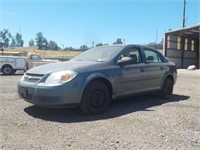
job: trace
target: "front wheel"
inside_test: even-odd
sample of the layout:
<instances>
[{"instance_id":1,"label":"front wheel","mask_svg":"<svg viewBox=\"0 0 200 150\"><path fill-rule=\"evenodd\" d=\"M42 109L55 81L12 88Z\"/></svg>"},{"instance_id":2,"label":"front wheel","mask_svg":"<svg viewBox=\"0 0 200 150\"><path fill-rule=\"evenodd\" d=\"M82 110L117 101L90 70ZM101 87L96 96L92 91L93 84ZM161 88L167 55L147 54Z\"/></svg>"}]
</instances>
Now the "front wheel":
<instances>
[{"instance_id":1,"label":"front wheel","mask_svg":"<svg viewBox=\"0 0 200 150\"><path fill-rule=\"evenodd\" d=\"M173 86L174 86L173 82L170 78L166 78L164 82L163 86L160 92L160 96L165 99L169 99L172 95L173 91Z\"/></svg>"},{"instance_id":2,"label":"front wheel","mask_svg":"<svg viewBox=\"0 0 200 150\"><path fill-rule=\"evenodd\" d=\"M82 101L80 106L84 113L85 112L86 114L93 115L99 114L101 113L108 107L110 99L110 94L108 88L103 82L99 81L92 81L86 88L82 98Z\"/></svg>"}]
</instances>

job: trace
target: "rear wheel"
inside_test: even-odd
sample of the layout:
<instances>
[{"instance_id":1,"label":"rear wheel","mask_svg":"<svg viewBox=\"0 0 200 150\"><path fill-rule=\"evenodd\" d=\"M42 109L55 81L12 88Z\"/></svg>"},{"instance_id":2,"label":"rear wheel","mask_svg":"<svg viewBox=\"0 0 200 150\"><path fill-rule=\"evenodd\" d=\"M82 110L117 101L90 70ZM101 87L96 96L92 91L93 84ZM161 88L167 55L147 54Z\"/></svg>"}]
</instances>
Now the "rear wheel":
<instances>
[{"instance_id":1,"label":"rear wheel","mask_svg":"<svg viewBox=\"0 0 200 150\"><path fill-rule=\"evenodd\" d=\"M103 82L99 81L92 81L86 88L82 98L82 101L80 106L83 111L87 114L92 115L99 114L101 113L108 107L110 99L110 94L108 88Z\"/></svg>"},{"instance_id":2,"label":"rear wheel","mask_svg":"<svg viewBox=\"0 0 200 150\"><path fill-rule=\"evenodd\" d=\"M173 91L173 86L174 86L173 82L170 78L166 78L164 82L163 86L160 92L160 96L165 99L169 99L172 95Z\"/></svg>"},{"instance_id":3,"label":"rear wheel","mask_svg":"<svg viewBox=\"0 0 200 150\"><path fill-rule=\"evenodd\" d=\"M2 70L3 74L5 75L9 75L13 74L13 68L11 66L7 65L3 67Z\"/></svg>"}]
</instances>

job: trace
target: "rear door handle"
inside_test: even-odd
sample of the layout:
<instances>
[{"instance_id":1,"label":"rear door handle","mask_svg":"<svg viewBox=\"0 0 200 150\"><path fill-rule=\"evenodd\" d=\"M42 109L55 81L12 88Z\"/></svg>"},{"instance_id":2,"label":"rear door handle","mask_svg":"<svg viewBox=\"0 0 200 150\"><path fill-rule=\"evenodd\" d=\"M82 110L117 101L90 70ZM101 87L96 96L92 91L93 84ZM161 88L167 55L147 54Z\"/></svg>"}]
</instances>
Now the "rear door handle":
<instances>
[{"instance_id":1,"label":"rear door handle","mask_svg":"<svg viewBox=\"0 0 200 150\"><path fill-rule=\"evenodd\" d=\"M160 70L164 70L165 68L164 67L160 67Z\"/></svg>"}]
</instances>

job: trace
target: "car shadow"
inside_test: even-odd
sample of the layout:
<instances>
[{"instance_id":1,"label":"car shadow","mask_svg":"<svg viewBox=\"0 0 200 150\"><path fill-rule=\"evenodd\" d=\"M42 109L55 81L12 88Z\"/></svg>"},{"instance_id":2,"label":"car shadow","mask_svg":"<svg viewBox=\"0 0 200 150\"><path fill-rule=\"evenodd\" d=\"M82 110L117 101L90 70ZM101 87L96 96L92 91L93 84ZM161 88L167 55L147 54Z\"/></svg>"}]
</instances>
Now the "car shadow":
<instances>
[{"instance_id":1,"label":"car shadow","mask_svg":"<svg viewBox=\"0 0 200 150\"><path fill-rule=\"evenodd\" d=\"M35 118L38 118L44 120L63 123L70 123L83 122L100 120L113 118L121 116L139 111L155 111L153 110L148 109L155 106L157 106L171 102L175 102L182 101L186 100L190 98L189 96L179 95L173 95L171 99L169 100L165 100L158 98L153 95L147 95L143 96L137 96L129 98L116 100L116 101L111 102L109 108L103 113L99 115L91 116L89 116L85 114L81 111L79 107L71 108L62 108L57 109L47 108L43 108L33 105L23 109L29 115Z\"/></svg>"},{"instance_id":2,"label":"car shadow","mask_svg":"<svg viewBox=\"0 0 200 150\"><path fill-rule=\"evenodd\" d=\"M103 113L99 115L91 116L85 114L81 111L79 107L71 108L59 108L55 109L49 108L44 108L33 105L23 109L29 115L35 118L38 118L44 120L63 123L72 123L81 122L94 121L98 120L114 118L139 111L155 111L153 110L149 110L149 108L172 102L184 101L190 98L189 96L179 95L173 95L171 99L169 100L164 100L154 96L155 95L146 95L142 96L136 96L124 99L121 99L111 102L109 108Z\"/></svg>"}]
</instances>

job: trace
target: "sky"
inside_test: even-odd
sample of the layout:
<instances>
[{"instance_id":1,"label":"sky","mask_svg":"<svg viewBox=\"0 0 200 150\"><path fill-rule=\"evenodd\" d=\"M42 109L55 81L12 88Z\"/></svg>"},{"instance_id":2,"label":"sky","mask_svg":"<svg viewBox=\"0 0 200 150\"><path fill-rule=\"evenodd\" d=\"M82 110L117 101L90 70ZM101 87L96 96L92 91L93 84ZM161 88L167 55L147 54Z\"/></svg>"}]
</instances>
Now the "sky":
<instances>
[{"instance_id":1,"label":"sky","mask_svg":"<svg viewBox=\"0 0 200 150\"><path fill-rule=\"evenodd\" d=\"M22 38L24 41L24 46L28 46L28 42L32 39L34 40L37 32L42 32L44 37L48 40L54 40L61 48L66 47L71 47L78 48L82 45L92 46L92 41L96 44L101 43L109 45L116 41L117 38L121 38L127 44L146 44L157 41L159 43L164 36L164 33L170 29L178 29L182 27L183 7L183 0L0 0L0 30L7 29L14 35L18 32L22 34ZM186 11L186 26L190 26L200 24L200 0L187 0Z\"/></svg>"}]
</instances>

